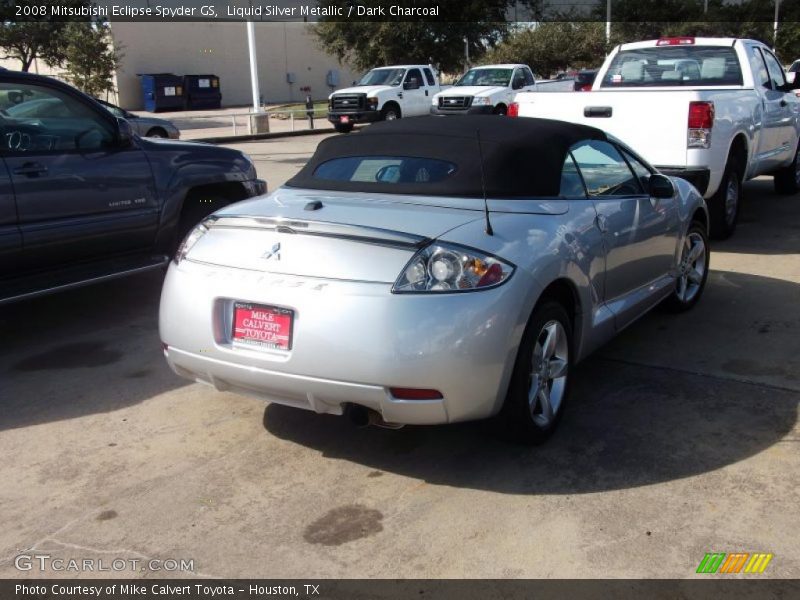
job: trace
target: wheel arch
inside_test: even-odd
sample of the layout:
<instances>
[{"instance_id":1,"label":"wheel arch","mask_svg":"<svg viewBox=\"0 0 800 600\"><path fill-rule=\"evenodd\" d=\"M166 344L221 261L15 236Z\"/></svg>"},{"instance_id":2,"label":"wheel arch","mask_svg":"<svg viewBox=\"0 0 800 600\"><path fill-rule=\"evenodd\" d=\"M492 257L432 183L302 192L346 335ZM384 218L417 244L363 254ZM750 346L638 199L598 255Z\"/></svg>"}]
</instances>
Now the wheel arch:
<instances>
[{"instance_id":1,"label":"wheel arch","mask_svg":"<svg viewBox=\"0 0 800 600\"><path fill-rule=\"evenodd\" d=\"M746 136L743 132L739 132L732 139L726 159L726 166L731 158L735 158L739 163L741 167L740 173L743 181L748 177L748 167L750 156L750 145Z\"/></svg>"}]
</instances>

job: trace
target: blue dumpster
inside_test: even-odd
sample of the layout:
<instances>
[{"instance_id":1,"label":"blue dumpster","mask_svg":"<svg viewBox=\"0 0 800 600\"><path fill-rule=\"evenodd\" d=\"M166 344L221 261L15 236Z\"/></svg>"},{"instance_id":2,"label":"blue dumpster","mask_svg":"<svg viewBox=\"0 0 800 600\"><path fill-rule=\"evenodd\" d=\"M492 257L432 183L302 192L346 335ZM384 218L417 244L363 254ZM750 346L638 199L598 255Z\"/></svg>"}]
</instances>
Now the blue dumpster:
<instances>
[{"instance_id":1,"label":"blue dumpster","mask_svg":"<svg viewBox=\"0 0 800 600\"><path fill-rule=\"evenodd\" d=\"M158 74L139 74L141 82L145 110L149 112L157 112L167 110L183 110L185 97L183 78L177 75L169 73L160 73Z\"/></svg>"},{"instance_id":2,"label":"blue dumpster","mask_svg":"<svg viewBox=\"0 0 800 600\"><path fill-rule=\"evenodd\" d=\"M221 93L219 76L214 75L184 75L185 102L185 108L194 110L203 109L217 109L221 107Z\"/></svg>"}]
</instances>

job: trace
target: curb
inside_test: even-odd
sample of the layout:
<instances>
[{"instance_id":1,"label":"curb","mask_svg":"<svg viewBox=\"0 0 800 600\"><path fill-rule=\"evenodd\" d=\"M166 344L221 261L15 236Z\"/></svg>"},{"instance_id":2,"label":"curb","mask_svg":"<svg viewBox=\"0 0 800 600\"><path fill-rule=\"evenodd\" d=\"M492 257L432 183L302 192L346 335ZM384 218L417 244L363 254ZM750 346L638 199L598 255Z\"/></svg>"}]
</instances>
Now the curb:
<instances>
[{"instance_id":1,"label":"curb","mask_svg":"<svg viewBox=\"0 0 800 600\"><path fill-rule=\"evenodd\" d=\"M314 135L336 134L335 129L315 129L313 130L304 130L283 132L227 136L205 138L194 140L184 140L194 142L203 142L213 144L242 142L281 138L288 137L296 137Z\"/></svg>"}]
</instances>

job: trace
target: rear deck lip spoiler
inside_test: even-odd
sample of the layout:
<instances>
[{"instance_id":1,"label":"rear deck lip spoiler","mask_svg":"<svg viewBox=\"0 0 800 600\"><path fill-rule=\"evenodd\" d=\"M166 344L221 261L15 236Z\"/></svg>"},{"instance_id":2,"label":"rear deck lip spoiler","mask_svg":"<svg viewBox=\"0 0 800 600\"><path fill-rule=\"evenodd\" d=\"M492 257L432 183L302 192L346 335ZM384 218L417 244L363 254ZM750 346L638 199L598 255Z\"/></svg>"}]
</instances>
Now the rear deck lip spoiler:
<instances>
[{"instance_id":1,"label":"rear deck lip spoiler","mask_svg":"<svg viewBox=\"0 0 800 600\"><path fill-rule=\"evenodd\" d=\"M240 215L211 216L206 224L211 228L257 229L289 234L310 235L348 240L379 245L419 250L433 242L431 238L394 230L362 225L355 225L313 220L293 219L278 217L260 217Z\"/></svg>"}]
</instances>

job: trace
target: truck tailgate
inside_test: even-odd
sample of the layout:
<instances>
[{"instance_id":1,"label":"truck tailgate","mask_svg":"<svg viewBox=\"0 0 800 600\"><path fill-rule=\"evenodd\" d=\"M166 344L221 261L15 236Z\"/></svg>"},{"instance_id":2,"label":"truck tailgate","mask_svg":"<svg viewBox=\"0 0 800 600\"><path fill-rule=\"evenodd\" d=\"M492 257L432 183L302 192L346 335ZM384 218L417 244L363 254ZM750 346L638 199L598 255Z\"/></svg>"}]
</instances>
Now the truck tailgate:
<instances>
[{"instance_id":1,"label":"truck tailgate","mask_svg":"<svg viewBox=\"0 0 800 600\"><path fill-rule=\"evenodd\" d=\"M685 166L687 161L687 123L689 102L696 98L696 93L682 90L667 90L640 91L636 90L553 93L519 93L515 99L519 104L519 116L555 119L588 125L604 130L624 142L655 166Z\"/></svg>"}]
</instances>

